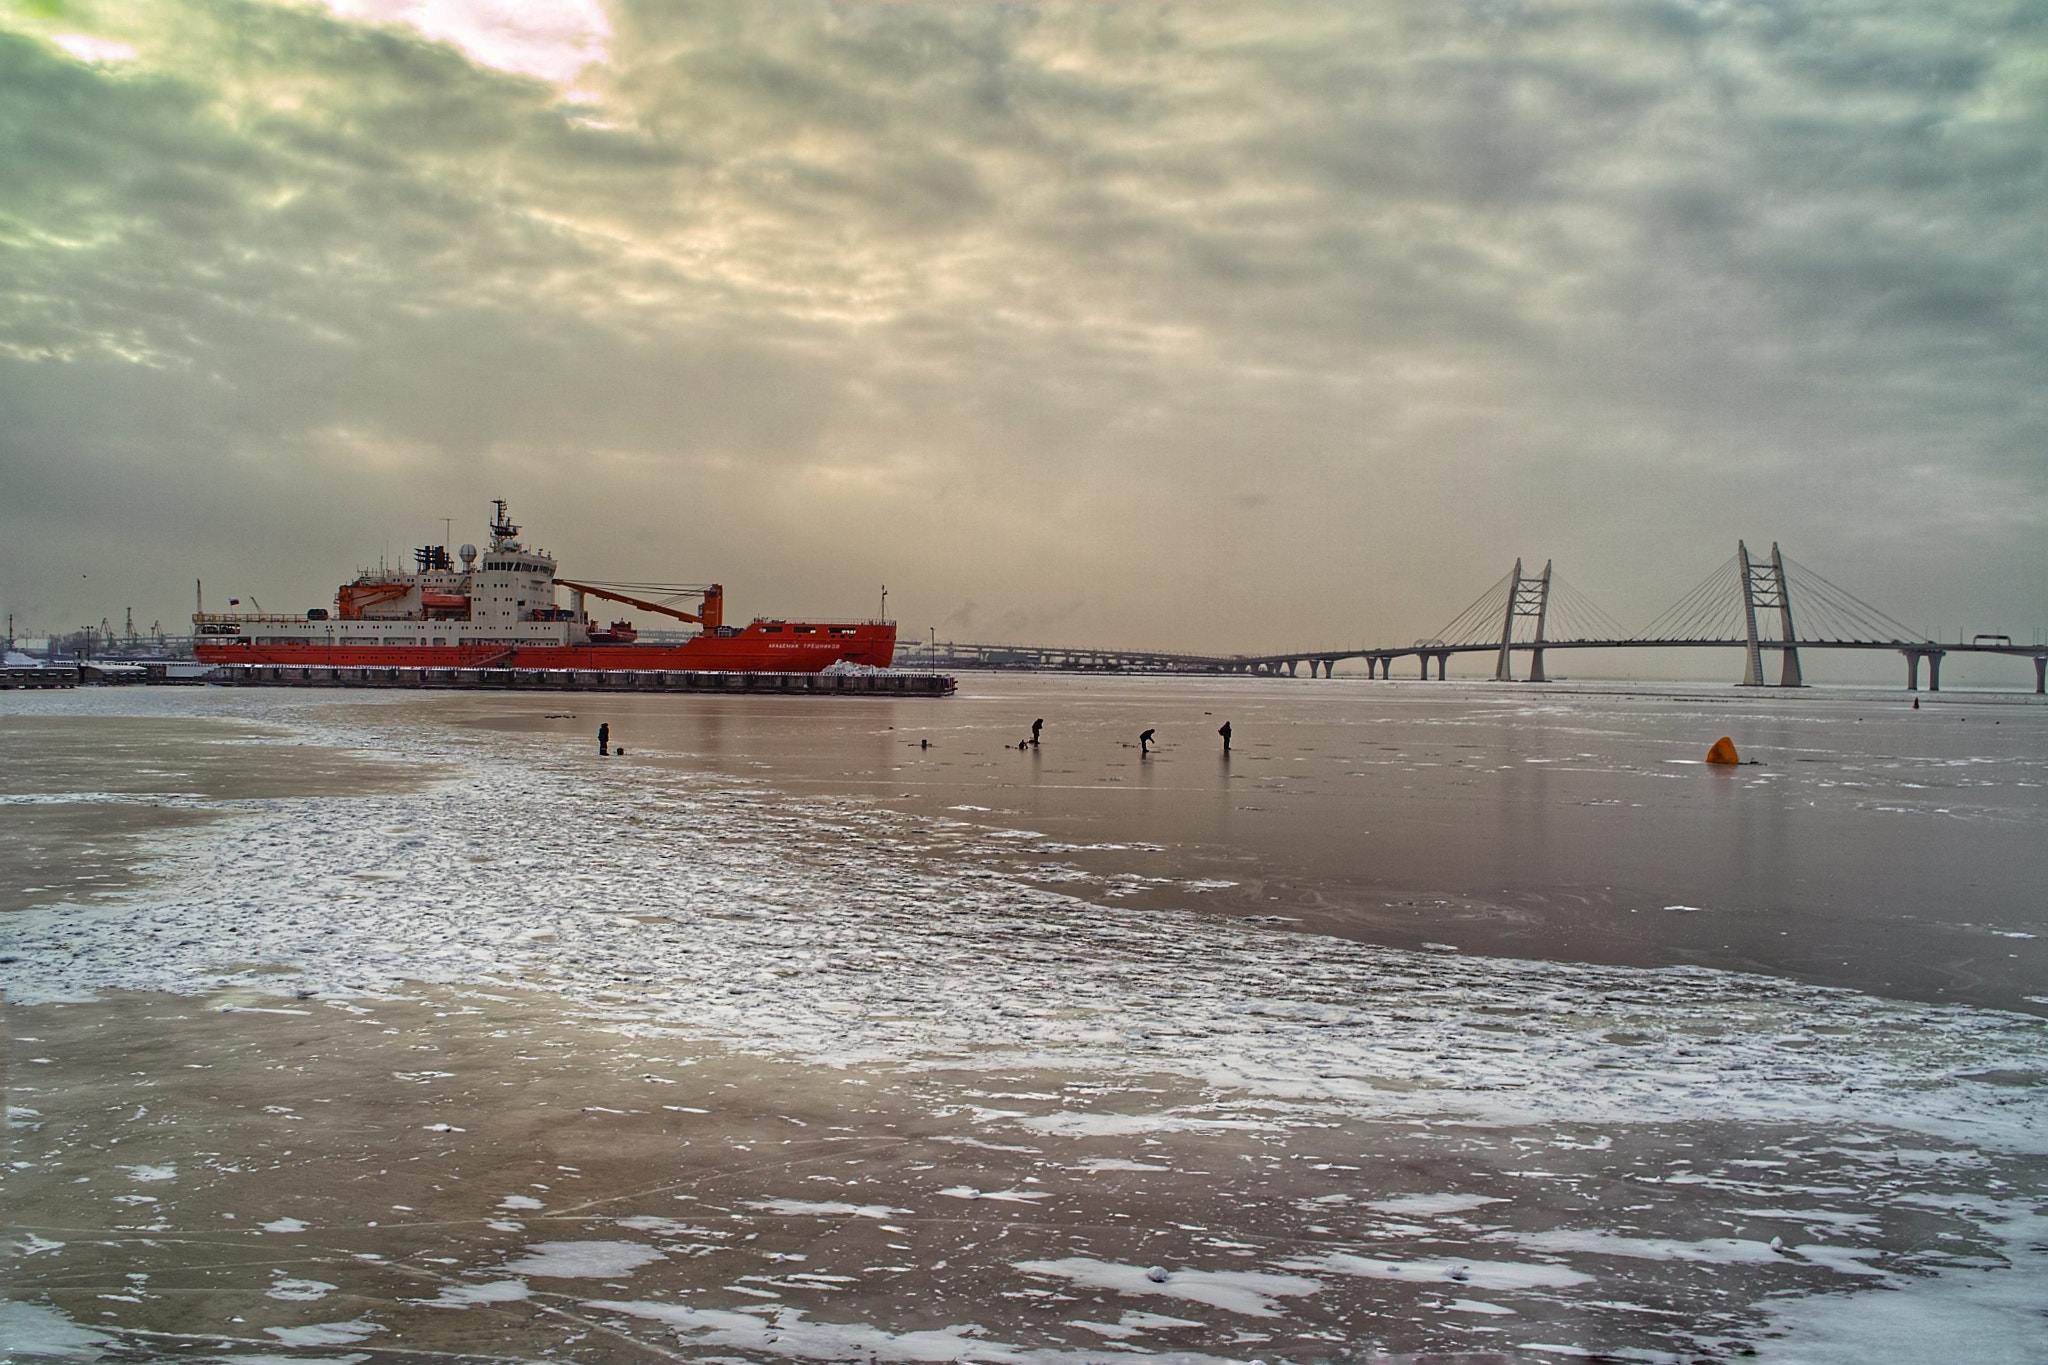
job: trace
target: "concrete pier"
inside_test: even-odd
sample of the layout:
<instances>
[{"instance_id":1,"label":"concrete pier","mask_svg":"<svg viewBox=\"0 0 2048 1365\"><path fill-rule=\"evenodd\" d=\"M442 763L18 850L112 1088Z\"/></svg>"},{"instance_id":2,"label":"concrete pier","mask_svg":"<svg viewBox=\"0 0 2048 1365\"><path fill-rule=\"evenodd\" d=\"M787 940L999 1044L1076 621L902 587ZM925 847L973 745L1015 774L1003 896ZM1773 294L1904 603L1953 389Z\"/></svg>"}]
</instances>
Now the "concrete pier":
<instances>
[{"instance_id":1,"label":"concrete pier","mask_svg":"<svg viewBox=\"0 0 2048 1365\"><path fill-rule=\"evenodd\" d=\"M80 682L80 670L75 666L58 665L41 667L0 667L0 690L26 689L75 688Z\"/></svg>"},{"instance_id":2,"label":"concrete pier","mask_svg":"<svg viewBox=\"0 0 2048 1365\"><path fill-rule=\"evenodd\" d=\"M235 686L260 686L604 692L664 692L786 695L895 696L946 696L956 691L957 679L938 673L853 674L655 670L577 670L396 667L330 667L270 665L222 665L208 681Z\"/></svg>"}]
</instances>

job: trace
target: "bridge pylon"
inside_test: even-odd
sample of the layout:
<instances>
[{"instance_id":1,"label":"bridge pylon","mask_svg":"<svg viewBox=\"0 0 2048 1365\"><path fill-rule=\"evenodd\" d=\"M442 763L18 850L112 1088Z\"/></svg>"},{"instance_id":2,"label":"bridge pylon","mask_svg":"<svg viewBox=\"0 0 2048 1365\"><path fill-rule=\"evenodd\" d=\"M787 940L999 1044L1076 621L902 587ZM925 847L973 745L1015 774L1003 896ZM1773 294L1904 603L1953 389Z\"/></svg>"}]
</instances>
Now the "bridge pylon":
<instances>
[{"instance_id":1,"label":"bridge pylon","mask_svg":"<svg viewBox=\"0 0 2048 1365\"><path fill-rule=\"evenodd\" d=\"M1495 681L1512 681L1511 662L1514 623L1519 618L1531 618L1535 621L1534 644L1529 682L1545 682L1543 643L1553 565L1547 560L1540 577L1528 578L1522 574L1522 562L1519 558L1515 564L1508 590L1495 676Z\"/></svg>"},{"instance_id":2,"label":"bridge pylon","mask_svg":"<svg viewBox=\"0 0 2048 1365\"><path fill-rule=\"evenodd\" d=\"M1737 556L1746 634L1746 663L1742 686L1765 686L1760 653L1763 645L1759 635L1757 615L1759 609L1779 611L1781 631L1781 675L1778 687L1803 687L1803 677L1796 647L1792 643L1796 638L1782 556L1776 541L1772 545L1768 564L1753 563L1744 543L1739 540Z\"/></svg>"}]
</instances>

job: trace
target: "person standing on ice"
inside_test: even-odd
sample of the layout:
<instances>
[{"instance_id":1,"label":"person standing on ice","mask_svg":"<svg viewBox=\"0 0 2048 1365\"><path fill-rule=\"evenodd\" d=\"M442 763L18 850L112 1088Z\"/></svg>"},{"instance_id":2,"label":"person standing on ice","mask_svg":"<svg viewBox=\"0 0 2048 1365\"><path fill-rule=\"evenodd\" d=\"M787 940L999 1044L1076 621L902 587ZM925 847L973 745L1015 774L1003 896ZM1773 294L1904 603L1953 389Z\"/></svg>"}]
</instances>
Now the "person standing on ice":
<instances>
[{"instance_id":1,"label":"person standing on ice","mask_svg":"<svg viewBox=\"0 0 2048 1365\"><path fill-rule=\"evenodd\" d=\"M1219 728L1218 732L1223 742L1223 751L1227 756L1231 749L1231 742L1232 728L1230 722L1226 721Z\"/></svg>"},{"instance_id":2,"label":"person standing on ice","mask_svg":"<svg viewBox=\"0 0 2048 1365\"><path fill-rule=\"evenodd\" d=\"M1154 741L1155 729L1147 729L1141 733L1140 739L1141 747L1141 757L1149 756L1149 747Z\"/></svg>"},{"instance_id":3,"label":"person standing on ice","mask_svg":"<svg viewBox=\"0 0 2048 1365\"><path fill-rule=\"evenodd\" d=\"M1033 748L1039 747L1041 732L1045 723L1041 717L1033 721L1031 728L1031 738L1030 742Z\"/></svg>"},{"instance_id":4,"label":"person standing on ice","mask_svg":"<svg viewBox=\"0 0 2048 1365\"><path fill-rule=\"evenodd\" d=\"M609 756L609 723L601 723L598 732L599 756Z\"/></svg>"}]
</instances>

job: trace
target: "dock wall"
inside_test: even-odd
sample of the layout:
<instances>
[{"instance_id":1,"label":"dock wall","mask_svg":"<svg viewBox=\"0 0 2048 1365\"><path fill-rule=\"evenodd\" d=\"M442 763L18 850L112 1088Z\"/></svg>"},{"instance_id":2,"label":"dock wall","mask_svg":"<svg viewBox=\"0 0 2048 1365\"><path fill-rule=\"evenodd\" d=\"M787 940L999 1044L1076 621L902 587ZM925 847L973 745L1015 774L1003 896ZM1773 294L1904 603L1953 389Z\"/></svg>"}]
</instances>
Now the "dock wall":
<instances>
[{"instance_id":1,"label":"dock wall","mask_svg":"<svg viewBox=\"0 0 2048 1365\"><path fill-rule=\"evenodd\" d=\"M69 688L77 686L80 680L79 668L62 665L41 667L0 667L0 690L24 689Z\"/></svg>"},{"instance_id":2,"label":"dock wall","mask_svg":"<svg viewBox=\"0 0 2048 1365\"><path fill-rule=\"evenodd\" d=\"M206 681L235 686L449 689L518 691L627 692L877 696L946 696L956 691L956 678L937 673L893 673L859 674L657 670L594 670L390 667L329 667L270 665L222 665Z\"/></svg>"}]
</instances>

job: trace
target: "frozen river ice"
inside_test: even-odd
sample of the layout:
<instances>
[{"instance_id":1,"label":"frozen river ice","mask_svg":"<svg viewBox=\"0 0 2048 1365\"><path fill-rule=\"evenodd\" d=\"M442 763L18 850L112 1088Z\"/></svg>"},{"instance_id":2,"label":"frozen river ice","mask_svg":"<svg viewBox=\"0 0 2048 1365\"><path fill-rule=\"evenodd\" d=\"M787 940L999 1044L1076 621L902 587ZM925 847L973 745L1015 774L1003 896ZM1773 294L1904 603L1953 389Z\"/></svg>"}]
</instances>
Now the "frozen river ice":
<instances>
[{"instance_id":1,"label":"frozen river ice","mask_svg":"<svg viewBox=\"0 0 2048 1365\"><path fill-rule=\"evenodd\" d=\"M10 1018L11 1230L20 1249L3 1335L59 1352L268 1353L812 1359L1369 1358L1373 1352L1500 1353L1519 1359L1867 1358L1876 1324L1923 1337L1921 1360L2041 1358L2048 1030L2040 1016L1957 999L1953 973L1916 990L1844 989L1793 952L1771 973L1700 964L1698 924L1734 942L1776 911L1785 933L1887 937L1900 913L1855 914L1809 886L1759 909L1752 879L1714 891L1703 854L1660 887L1642 854L1689 819L1759 839L1759 813L1784 815L1821 858L1883 865L1937 819L1978 862L1970 907L1899 932L1983 946L1990 992L2032 1005L2038 904L2000 899L2040 870L2042 711L2009 703L1936 718L1993 738L1966 745L1940 730L1901 768L1894 734L1806 775L1784 749L1742 786L1593 733L1659 725L1700 702L1555 693L1404 715L1367 692L1267 683L1174 692L1005 679L963 703L822 705L786 723L772 699L604 699L626 760L594 756L595 700L140 691L9 699L6 816L38 846L10 864L0 948ZM1556 855L1489 901L1502 841L1583 850L1600 798L1651 810L1582 881L1627 893L1544 918L1531 897L1562 903ZM1182 746L1149 771L1115 744L1131 708L1225 706L1250 743L1227 770ZM1436 845L1403 860L1402 811L1476 808L1484 873L1428 880ZM1862 698L1821 698L1756 724L1811 758L1816 727L1846 734ZM1580 757L1507 803L1483 786L1561 743ZM1037 707L1058 711L1042 758L988 742ZM1476 723L1497 730L1487 764L1428 760ZM1392 754L1374 796L1344 790L1368 735ZM1300 763L1283 781L1254 768L1283 718ZM1949 776L1928 810L1886 811L1926 768ZM1627 941L1573 953L1603 920L1654 913ZM1419 899L1446 908L1422 930L1384 916ZM66 842L95 851L89 880L64 879ZM1850 965L1873 978L1899 950L1875 944ZM120 731L131 747L110 773L94 739Z\"/></svg>"}]
</instances>

